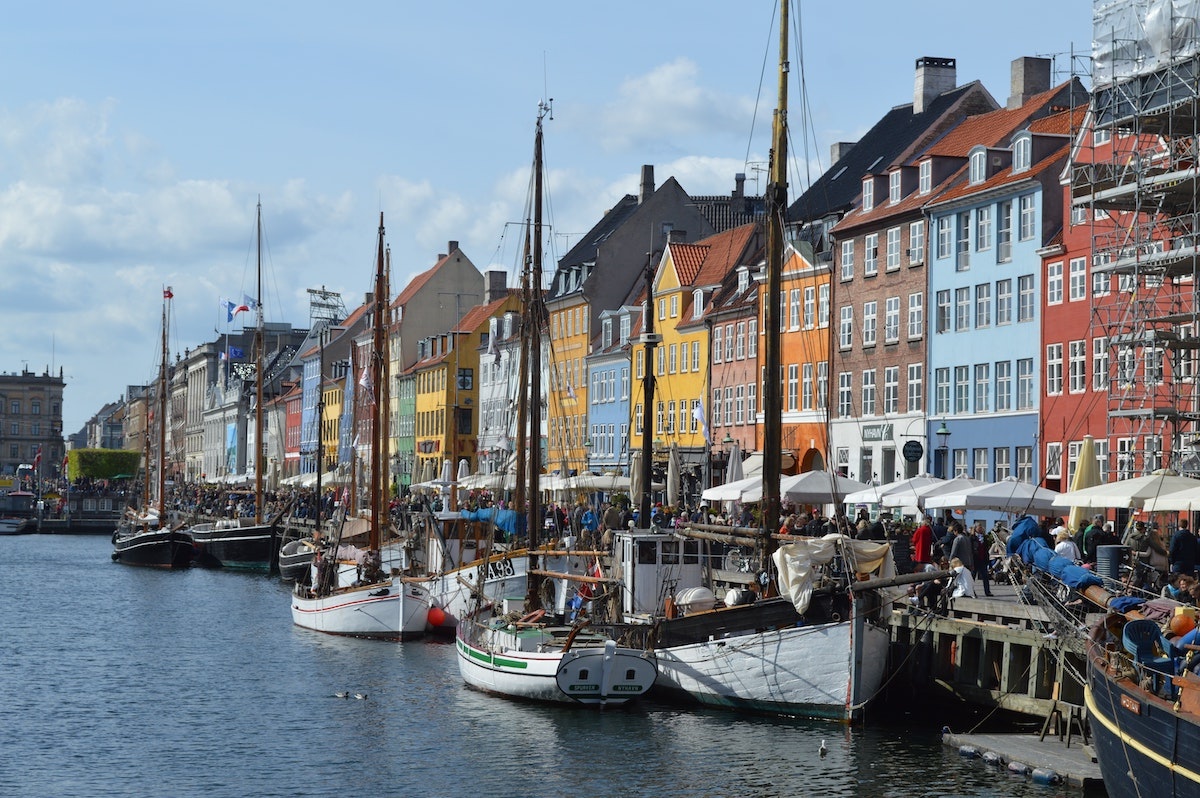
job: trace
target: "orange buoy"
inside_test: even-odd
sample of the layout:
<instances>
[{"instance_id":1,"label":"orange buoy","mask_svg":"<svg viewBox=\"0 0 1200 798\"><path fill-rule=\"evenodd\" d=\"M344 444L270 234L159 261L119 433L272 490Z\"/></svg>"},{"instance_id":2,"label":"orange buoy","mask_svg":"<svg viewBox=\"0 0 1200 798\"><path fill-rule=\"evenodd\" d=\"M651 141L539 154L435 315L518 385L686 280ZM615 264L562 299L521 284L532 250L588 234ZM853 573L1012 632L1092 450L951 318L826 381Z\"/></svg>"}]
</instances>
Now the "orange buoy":
<instances>
[{"instance_id":1,"label":"orange buoy","mask_svg":"<svg viewBox=\"0 0 1200 798\"><path fill-rule=\"evenodd\" d=\"M1193 630L1196 626L1196 622L1195 618L1187 614L1179 614L1172 616L1170 622L1170 629L1174 636L1182 636Z\"/></svg>"},{"instance_id":2,"label":"orange buoy","mask_svg":"<svg viewBox=\"0 0 1200 798\"><path fill-rule=\"evenodd\" d=\"M434 606L428 610L427 621L430 626L436 628L442 626L446 619L446 614L441 608Z\"/></svg>"}]
</instances>

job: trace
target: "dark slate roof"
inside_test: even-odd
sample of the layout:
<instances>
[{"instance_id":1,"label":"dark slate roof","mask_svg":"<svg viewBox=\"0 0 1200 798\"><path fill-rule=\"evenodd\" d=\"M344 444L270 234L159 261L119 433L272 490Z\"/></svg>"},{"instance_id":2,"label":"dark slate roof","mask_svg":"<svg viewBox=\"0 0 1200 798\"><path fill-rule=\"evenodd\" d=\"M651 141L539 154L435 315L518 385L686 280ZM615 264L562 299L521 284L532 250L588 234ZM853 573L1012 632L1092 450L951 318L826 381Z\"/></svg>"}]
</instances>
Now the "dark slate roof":
<instances>
[{"instance_id":1,"label":"dark slate roof","mask_svg":"<svg viewBox=\"0 0 1200 798\"><path fill-rule=\"evenodd\" d=\"M747 224L760 221L765 218L766 206L764 196L754 196L708 195L710 196L693 196L692 199L700 212L710 223L716 232L720 233Z\"/></svg>"},{"instance_id":2,"label":"dark slate roof","mask_svg":"<svg viewBox=\"0 0 1200 798\"><path fill-rule=\"evenodd\" d=\"M637 195L626 195L606 212L598 223L573 247L559 260L558 270L595 262L600 245L630 217L640 207Z\"/></svg>"},{"instance_id":3,"label":"dark slate roof","mask_svg":"<svg viewBox=\"0 0 1200 798\"><path fill-rule=\"evenodd\" d=\"M920 113L913 113L913 103L893 107L837 161L833 164L802 194L789 206L788 221L802 223L822 218L833 213L841 213L852 207L861 190L864 176L886 167L972 90L982 90L981 84L975 81L939 95Z\"/></svg>"}]
</instances>

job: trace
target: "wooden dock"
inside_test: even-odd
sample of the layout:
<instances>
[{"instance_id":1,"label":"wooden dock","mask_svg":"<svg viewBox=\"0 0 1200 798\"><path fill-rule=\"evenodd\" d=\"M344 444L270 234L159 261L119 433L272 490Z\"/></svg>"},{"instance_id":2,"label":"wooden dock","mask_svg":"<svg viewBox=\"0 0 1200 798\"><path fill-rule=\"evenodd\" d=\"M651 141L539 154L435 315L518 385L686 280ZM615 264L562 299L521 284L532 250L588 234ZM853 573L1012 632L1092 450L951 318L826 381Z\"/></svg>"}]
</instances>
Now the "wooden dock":
<instances>
[{"instance_id":1,"label":"wooden dock","mask_svg":"<svg viewBox=\"0 0 1200 798\"><path fill-rule=\"evenodd\" d=\"M977 759L980 767L991 767L999 771L1024 775L1032 780L1047 784L1066 784L1087 789L1094 789L1103 785L1099 767L1095 760L1091 746L1085 744L1076 736L1070 743L1054 734L1048 734L1042 740L1039 734L966 734L943 733L943 744L957 750L964 758Z\"/></svg>"}]
</instances>

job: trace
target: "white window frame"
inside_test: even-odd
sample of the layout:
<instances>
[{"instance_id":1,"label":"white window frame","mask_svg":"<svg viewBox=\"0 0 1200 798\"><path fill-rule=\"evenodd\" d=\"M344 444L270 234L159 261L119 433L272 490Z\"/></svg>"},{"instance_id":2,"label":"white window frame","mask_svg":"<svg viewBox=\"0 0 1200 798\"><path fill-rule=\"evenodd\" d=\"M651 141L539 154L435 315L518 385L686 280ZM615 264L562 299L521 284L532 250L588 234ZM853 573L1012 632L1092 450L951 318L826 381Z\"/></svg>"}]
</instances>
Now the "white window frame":
<instances>
[{"instance_id":1,"label":"white window frame","mask_svg":"<svg viewBox=\"0 0 1200 798\"><path fill-rule=\"evenodd\" d=\"M909 340L919 339L923 336L924 326L923 303L923 292L915 292L909 294L908 322L907 327Z\"/></svg>"}]
</instances>

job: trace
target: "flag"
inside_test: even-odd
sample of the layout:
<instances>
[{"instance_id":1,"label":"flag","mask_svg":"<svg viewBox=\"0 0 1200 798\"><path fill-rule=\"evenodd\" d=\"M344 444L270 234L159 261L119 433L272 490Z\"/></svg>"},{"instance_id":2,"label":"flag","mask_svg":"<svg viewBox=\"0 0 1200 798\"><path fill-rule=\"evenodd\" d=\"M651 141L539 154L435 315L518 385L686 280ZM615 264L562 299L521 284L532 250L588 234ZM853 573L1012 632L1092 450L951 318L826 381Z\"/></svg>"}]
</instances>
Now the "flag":
<instances>
[{"instance_id":1,"label":"flag","mask_svg":"<svg viewBox=\"0 0 1200 798\"><path fill-rule=\"evenodd\" d=\"M704 409L702 401L697 401L694 406L692 412L693 418L697 420L701 428L701 431L706 443L711 443L710 437Z\"/></svg>"},{"instance_id":2,"label":"flag","mask_svg":"<svg viewBox=\"0 0 1200 798\"><path fill-rule=\"evenodd\" d=\"M234 315L235 303L227 299L222 299L220 303L221 307L226 312L227 322L232 322Z\"/></svg>"},{"instance_id":3,"label":"flag","mask_svg":"<svg viewBox=\"0 0 1200 798\"><path fill-rule=\"evenodd\" d=\"M248 311L257 309L258 305L255 299L246 294L243 294L243 299L242 306Z\"/></svg>"},{"instance_id":4,"label":"flag","mask_svg":"<svg viewBox=\"0 0 1200 798\"><path fill-rule=\"evenodd\" d=\"M173 293L171 287L167 286L163 291L163 295L164 299L173 299Z\"/></svg>"},{"instance_id":5,"label":"flag","mask_svg":"<svg viewBox=\"0 0 1200 798\"><path fill-rule=\"evenodd\" d=\"M368 365L364 365L359 378L358 383L367 394L366 401L374 402L371 376Z\"/></svg>"},{"instance_id":6,"label":"flag","mask_svg":"<svg viewBox=\"0 0 1200 798\"><path fill-rule=\"evenodd\" d=\"M230 318L234 315L241 312L248 311L252 308L244 303L233 308Z\"/></svg>"},{"instance_id":7,"label":"flag","mask_svg":"<svg viewBox=\"0 0 1200 798\"><path fill-rule=\"evenodd\" d=\"M34 459L33 465L35 470L39 469L42 455L42 447L43 446L39 445L36 452Z\"/></svg>"},{"instance_id":8,"label":"flag","mask_svg":"<svg viewBox=\"0 0 1200 798\"><path fill-rule=\"evenodd\" d=\"M230 346L228 349L228 355L229 359L236 359L244 357L244 350L238 347Z\"/></svg>"},{"instance_id":9,"label":"flag","mask_svg":"<svg viewBox=\"0 0 1200 798\"><path fill-rule=\"evenodd\" d=\"M574 391L570 381L568 379L566 382L566 391L569 398L573 400L576 399L576 395Z\"/></svg>"}]
</instances>

